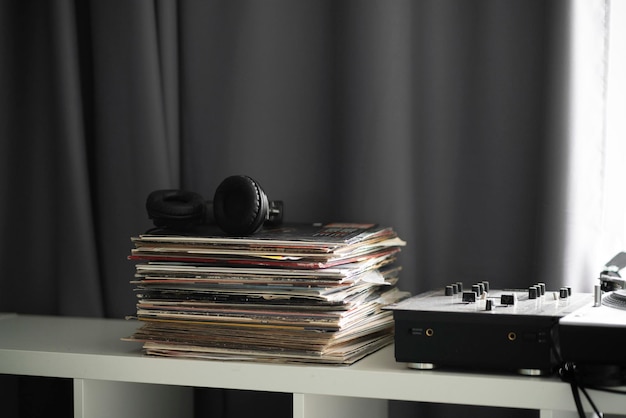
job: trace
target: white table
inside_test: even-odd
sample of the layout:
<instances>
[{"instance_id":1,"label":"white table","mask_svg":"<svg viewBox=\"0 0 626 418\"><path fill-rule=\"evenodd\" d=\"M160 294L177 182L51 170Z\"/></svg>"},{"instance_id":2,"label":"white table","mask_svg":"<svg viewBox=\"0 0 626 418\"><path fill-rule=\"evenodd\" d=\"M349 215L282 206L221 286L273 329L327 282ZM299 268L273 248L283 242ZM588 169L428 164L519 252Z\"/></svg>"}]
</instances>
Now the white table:
<instances>
[{"instance_id":1,"label":"white table","mask_svg":"<svg viewBox=\"0 0 626 418\"><path fill-rule=\"evenodd\" d=\"M205 387L293 393L293 416L297 418L324 417L387 417L387 400L396 400L491 406L541 410L541 418L576 416L570 386L552 377L536 377L412 370L395 361L391 345L351 366L296 365L162 358L147 357L141 353L141 345L119 340L131 335L138 325L135 321L0 314L0 374L58 377L74 379L74 417L192 417L192 387ZM592 391L592 398L604 413L625 413L626 396Z\"/></svg>"}]
</instances>

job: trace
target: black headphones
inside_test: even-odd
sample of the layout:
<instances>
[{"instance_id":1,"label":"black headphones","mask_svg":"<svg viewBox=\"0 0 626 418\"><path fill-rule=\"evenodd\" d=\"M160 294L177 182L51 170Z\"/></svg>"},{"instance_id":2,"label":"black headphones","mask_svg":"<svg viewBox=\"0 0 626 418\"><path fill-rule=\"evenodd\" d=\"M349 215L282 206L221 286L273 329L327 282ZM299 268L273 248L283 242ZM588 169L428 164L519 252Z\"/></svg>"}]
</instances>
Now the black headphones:
<instances>
[{"instance_id":1,"label":"black headphones","mask_svg":"<svg viewBox=\"0 0 626 418\"><path fill-rule=\"evenodd\" d=\"M181 190L157 190L150 193L145 204L149 218L153 220L155 226L160 228L176 230L188 230L197 226L215 224L227 234L235 236L243 236L253 234L261 229L263 225L273 226L281 224L283 216L283 201L270 201L259 184L248 176L236 175L224 179L216 190L213 201L205 201L203 197L197 193Z\"/></svg>"}]
</instances>

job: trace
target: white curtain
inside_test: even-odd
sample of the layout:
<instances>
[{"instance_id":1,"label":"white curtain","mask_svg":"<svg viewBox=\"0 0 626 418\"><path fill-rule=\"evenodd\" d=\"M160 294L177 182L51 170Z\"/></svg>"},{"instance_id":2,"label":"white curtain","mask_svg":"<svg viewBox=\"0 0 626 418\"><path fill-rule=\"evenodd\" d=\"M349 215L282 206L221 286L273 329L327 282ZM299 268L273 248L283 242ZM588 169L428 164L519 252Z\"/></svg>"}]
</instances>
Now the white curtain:
<instances>
[{"instance_id":1,"label":"white curtain","mask_svg":"<svg viewBox=\"0 0 626 418\"><path fill-rule=\"evenodd\" d=\"M563 230L563 278L581 291L590 292L601 268L615 254L626 249L626 131L625 127L626 93L626 39L624 29L626 25L626 2L619 0L576 0L571 3L569 55L567 66L568 87L562 133L567 139L563 208L554 220L556 224L561 223Z\"/></svg>"}]
</instances>

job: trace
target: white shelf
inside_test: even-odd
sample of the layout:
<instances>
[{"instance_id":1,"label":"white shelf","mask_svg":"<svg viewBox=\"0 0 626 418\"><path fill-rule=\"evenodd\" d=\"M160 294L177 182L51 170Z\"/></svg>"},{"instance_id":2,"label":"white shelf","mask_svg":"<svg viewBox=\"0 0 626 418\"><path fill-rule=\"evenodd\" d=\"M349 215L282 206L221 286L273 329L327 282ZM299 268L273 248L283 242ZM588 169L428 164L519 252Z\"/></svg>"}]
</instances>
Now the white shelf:
<instances>
[{"instance_id":1,"label":"white shelf","mask_svg":"<svg viewBox=\"0 0 626 418\"><path fill-rule=\"evenodd\" d=\"M74 379L77 416L96 416L86 412L85 404L114 391L131 395L128 385L123 386L122 382L144 389L148 396L161 385L181 387L208 387L294 393L294 416L328 416L321 408L340 403L344 415L354 409L354 416L363 416L362 412L355 412L359 405L366 405L372 416L380 416L371 411L386 407L386 400L397 400L491 406L542 410L542 417L553 416L553 412L574 414L575 408L570 387L553 377L537 377L412 370L395 361L391 345L351 366L295 365L146 357L138 344L119 340L132 334L138 325L135 321L38 316L4 315L0 319L0 373L18 375L50 376ZM590 391L594 401L604 413L622 413L626 408L626 396ZM189 396L183 389L177 402L187 402ZM353 402L353 398L370 398L370 403ZM172 404L172 399L163 404Z\"/></svg>"}]
</instances>

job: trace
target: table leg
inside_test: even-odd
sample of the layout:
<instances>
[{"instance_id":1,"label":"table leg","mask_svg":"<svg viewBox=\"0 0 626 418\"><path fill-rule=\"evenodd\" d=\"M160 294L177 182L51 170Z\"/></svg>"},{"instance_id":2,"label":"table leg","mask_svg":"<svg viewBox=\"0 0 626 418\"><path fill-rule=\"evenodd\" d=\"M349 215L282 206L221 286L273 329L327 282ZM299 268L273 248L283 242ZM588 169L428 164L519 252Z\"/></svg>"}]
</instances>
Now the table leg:
<instances>
[{"instance_id":1,"label":"table leg","mask_svg":"<svg viewBox=\"0 0 626 418\"><path fill-rule=\"evenodd\" d=\"M159 418L174 417L189 418L193 417L193 391L191 387L186 387L151 384L122 382L82 379L74 379L74 418L90 418L121 417L136 418L142 417Z\"/></svg>"},{"instance_id":2,"label":"table leg","mask_svg":"<svg viewBox=\"0 0 626 418\"><path fill-rule=\"evenodd\" d=\"M293 395L293 418L386 418L388 414L387 400L363 398L322 395L300 394L297 393Z\"/></svg>"}]
</instances>

